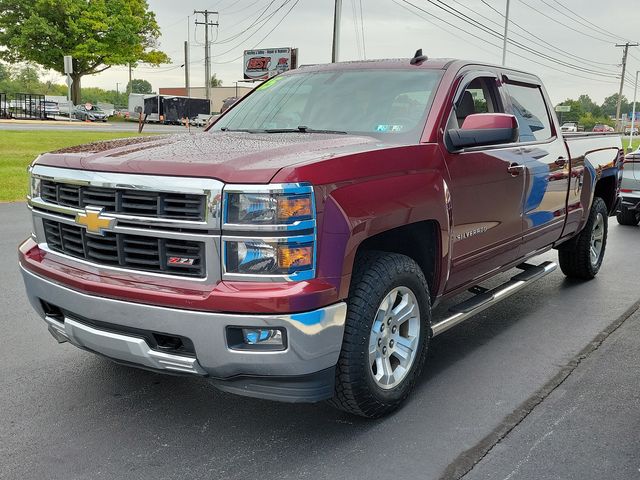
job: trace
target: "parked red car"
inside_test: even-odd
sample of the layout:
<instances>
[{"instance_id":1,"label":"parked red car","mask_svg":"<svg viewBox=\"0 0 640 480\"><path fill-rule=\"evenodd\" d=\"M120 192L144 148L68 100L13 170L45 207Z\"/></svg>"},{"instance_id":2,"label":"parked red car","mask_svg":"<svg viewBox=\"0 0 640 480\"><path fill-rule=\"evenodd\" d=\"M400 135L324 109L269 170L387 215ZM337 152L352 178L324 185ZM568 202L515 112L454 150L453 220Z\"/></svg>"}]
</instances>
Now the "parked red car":
<instances>
[{"instance_id":1,"label":"parked red car","mask_svg":"<svg viewBox=\"0 0 640 480\"><path fill-rule=\"evenodd\" d=\"M34 233L20 246L19 260L30 301L55 338L133 366L164 372L207 377L219 388L244 395L293 402L330 400L335 406L361 416L376 417L394 410L407 398L424 365L431 339L556 269L556 263L529 264L531 258L555 247L563 273L572 278L591 279L599 272L605 254L608 217L616 212L619 190L618 167L622 157L620 137L577 133L565 139L538 76L497 66L418 56L409 59L322 65L290 71L264 82L220 117L206 132L95 143L41 155L32 166L29 205L33 215ZM440 302L467 290L475 294L436 321L431 312ZM520 270L506 284L485 288L483 282L514 267Z\"/></svg>"},{"instance_id":2,"label":"parked red car","mask_svg":"<svg viewBox=\"0 0 640 480\"><path fill-rule=\"evenodd\" d=\"M604 133L609 132L614 132L614 128L611 127L605 124L597 124L593 126L592 132L595 132Z\"/></svg>"}]
</instances>

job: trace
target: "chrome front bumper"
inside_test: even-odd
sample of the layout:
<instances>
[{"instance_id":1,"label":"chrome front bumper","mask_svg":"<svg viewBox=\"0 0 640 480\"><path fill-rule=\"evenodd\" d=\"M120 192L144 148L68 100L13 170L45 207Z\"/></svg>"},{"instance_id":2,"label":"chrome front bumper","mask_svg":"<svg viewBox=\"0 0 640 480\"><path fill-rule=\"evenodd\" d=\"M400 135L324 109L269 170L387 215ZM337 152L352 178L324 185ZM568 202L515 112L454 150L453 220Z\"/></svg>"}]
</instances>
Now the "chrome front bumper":
<instances>
[{"instance_id":1,"label":"chrome front bumper","mask_svg":"<svg viewBox=\"0 0 640 480\"><path fill-rule=\"evenodd\" d=\"M222 380L240 376L264 377L275 376L280 378L309 375L335 367L341 349L347 305L339 303L313 311L293 314L241 315L182 310L117 300L85 294L68 288L34 274L21 267L28 297L33 307L46 322L55 338L128 364L161 371L209 376ZM287 349L279 351L251 351L230 349L226 341L226 326L241 327L278 327L286 329ZM126 328L149 331L189 338L193 343L195 356L167 353L154 349L143 338L125 333ZM65 312L64 319L47 316L42 301L60 308ZM82 319L91 319L95 324L84 323ZM111 328L101 329L106 324Z\"/></svg>"}]
</instances>

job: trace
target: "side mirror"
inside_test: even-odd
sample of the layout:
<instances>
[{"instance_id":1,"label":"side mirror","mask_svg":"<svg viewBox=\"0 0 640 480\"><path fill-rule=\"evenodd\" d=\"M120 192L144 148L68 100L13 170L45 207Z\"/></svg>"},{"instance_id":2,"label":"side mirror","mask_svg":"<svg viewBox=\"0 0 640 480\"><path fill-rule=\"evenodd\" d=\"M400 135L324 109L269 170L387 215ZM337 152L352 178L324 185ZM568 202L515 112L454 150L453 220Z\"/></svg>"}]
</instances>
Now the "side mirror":
<instances>
[{"instance_id":1,"label":"side mirror","mask_svg":"<svg viewBox=\"0 0 640 480\"><path fill-rule=\"evenodd\" d=\"M447 142L453 150L459 150L465 148L471 147L495 145L513 143L517 141L519 137L519 130L516 118L512 115L497 113L480 113L467 116L461 128L455 129L450 129L446 132Z\"/></svg>"}]
</instances>

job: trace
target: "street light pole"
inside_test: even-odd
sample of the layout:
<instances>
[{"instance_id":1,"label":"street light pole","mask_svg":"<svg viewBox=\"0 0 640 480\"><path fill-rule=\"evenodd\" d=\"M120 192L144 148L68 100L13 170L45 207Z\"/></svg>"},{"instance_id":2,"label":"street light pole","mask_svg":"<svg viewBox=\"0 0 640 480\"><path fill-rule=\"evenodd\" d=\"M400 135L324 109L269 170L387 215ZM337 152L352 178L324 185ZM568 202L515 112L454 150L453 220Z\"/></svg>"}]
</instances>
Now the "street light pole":
<instances>
[{"instance_id":1,"label":"street light pole","mask_svg":"<svg viewBox=\"0 0 640 480\"><path fill-rule=\"evenodd\" d=\"M342 6L342 0L335 0L334 20L333 29L332 56L332 63L338 62L339 60L340 31L341 16Z\"/></svg>"},{"instance_id":2,"label":"street light pole","mask_svg":"<svg viewBox=\"0 0 640 480\"><path fill-rule=\"evenodd\" d=\"M640 69L639 71L636 71L635 80L634 93L632 110L631 127L630 137L628 147L630 150L632 147L633 136L634 130L635 117L636 109L636 103L638 83L638 74L640 73Z\"/></svg>"},{"instance_id":3,"label":"street light pole","mask_svg":"<svg viewBox=\"0 0 640 480\"><path fill-rule=\"evenodd\" d=\"M503 44L502 65L505 66L506 64L507 45L508 37L509 10L510 4L510 0L507 0L506 3L505 22L504 27Z\"/></svg>"}]
</instances>

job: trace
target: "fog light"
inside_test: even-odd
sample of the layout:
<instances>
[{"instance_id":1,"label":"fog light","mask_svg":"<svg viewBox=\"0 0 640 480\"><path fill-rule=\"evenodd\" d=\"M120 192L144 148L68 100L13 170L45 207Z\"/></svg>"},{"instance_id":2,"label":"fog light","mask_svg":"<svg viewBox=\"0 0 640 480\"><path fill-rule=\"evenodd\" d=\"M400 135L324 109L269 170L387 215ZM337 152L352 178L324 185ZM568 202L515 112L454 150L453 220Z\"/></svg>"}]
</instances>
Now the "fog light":
<instances>
[{"instance_id":1,"label":"fog light","mask_svg":"<svg viewBox=\"0 0 640 480\"><path fill-rule=\"evenodd\" d=\"M281 330L277 329L254 329L242 328L244 343L248 345L260 345L283 346L283 338Z\"/></svg>"},{"instance_id":2,"label":"fog light","mask_svg":"<svg viewBox=\"0 0 640 480\"><path fill-rule=\"evenodd\" d=\"M258 351L279 351L286 350L287 346L287 334L286 329L281 327L273 328L229 326L226 327L227 345L231 350Z\"/></svg>"}]
</instances>

